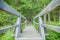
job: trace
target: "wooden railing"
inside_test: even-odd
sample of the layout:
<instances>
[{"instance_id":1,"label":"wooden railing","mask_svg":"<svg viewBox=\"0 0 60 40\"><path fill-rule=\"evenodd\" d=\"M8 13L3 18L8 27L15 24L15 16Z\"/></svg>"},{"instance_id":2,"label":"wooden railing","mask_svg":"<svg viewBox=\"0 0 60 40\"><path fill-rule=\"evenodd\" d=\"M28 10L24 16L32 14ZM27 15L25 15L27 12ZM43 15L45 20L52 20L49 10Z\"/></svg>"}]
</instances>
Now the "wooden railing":
<instances>
[{"instance_id":1,"label":"wooden railing","mask_svg":"<svg viewBox=\"0 0 60 40\"><path fill-rule=\"evenodd\" d=\"M21 22L22 17L25 21L27 19L22 15L20 15L22 14L18 12L11 7L5 2L2 0L0 0L0 9L8 12L17 16L18 16L16 23L12 26L7 27L5 28L1 28L0 30L0 34L4 33L9 30L11 29L13 29L11 30L16 29L16 33L14 34L15 36L15 40L18 40L16 39L20 36L21 30L22 25L21 27L22 23ZM25 24L25 23L24 22L24 24Z\"/></svg>"},{"instance_id":2,"label":"wooden railing","mask_svg":"<svg viewBox=\"0 0 60 40\"><path fill-rule=\"evenodd\" d=\"M33 20L35 20L37 17L39 20L39 29L42 39L42 40L46 40L45 37L45 33L46 35L45 31L48 31L44 29L48 28L57 32L60 32L60 27L48 25L43 23L42 17L40 16L42 16L53 9L60 5L60 0L53 0L40 12L36 17L35 16ZM35 21L34 23L36 23Z\"/></svg>"}]
</instances>

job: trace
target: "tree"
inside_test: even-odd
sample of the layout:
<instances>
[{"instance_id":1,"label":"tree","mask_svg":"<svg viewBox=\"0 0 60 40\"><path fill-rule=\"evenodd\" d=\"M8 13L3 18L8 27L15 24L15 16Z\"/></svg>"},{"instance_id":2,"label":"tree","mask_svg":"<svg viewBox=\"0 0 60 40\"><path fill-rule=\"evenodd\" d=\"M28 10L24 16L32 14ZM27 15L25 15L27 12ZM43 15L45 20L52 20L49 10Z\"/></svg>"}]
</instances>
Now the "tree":
<instances>
[{"instance_id":1,"label":"tree","mask_svg":"<svg viewBox=\"0 0 60 40\"><path fill-rule=\"evenodd\" d=\"M59 14L59 23L60 21L60 6L58 6L59 8L59 12L58 10Z\"/></svg>"},{"instance_id":2,"label":"tree","mask_svg":"<svg viewBox=\"0 0 60 40\"><path fill-rule=\"evenodd\" d=\"M50 17L50 13L48 13L48 21L50 22L51 21Z\"/></svg>"}]
</instances>

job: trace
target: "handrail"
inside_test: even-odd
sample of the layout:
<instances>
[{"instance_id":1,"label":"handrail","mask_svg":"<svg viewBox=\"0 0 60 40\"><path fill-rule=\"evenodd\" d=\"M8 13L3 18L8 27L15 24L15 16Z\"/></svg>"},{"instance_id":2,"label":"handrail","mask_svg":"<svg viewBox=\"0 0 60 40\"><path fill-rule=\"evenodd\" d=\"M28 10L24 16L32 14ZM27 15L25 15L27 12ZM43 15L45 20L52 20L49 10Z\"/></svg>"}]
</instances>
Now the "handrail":
<instances>
[{"instance_id":1,"label":"handrail","mask_svg":"<svg viewBox=\"0 0 60 40\"><path fill-rule=\"evenodd\" d=\"M20 15L22 14L18 12L7 4L7 3L2 0L0 0L0 9L1 9L5 11L10 12L10 13L22 18L27 19L22 15Z\"/></svg>"},{"instance_id":2,"label":"handrail","mask_svg":"<svg viewBox=\"0 0 60 40\"><path fill-rule=\"evenodd\" d=\"M33 18L36 18L42 16L53 9L60 5L60 0L52 0L47 6L47 7L42 10L36 17Z\"/></svg>"},{"instance_id":3,"label":"handrail","mask_svg":"<svg viewBox=\"0 0 60 40\"><path fill-rule=\"evenodd\" d=\"M48 28L57 32L60 33L60 27L59 26L55 26L46 24L41 24L43 27Z\"/></svg>"},{"instance_id":4,"label":"handrail","mask_svg":"<svg viewBox=\"0 0 60 40\"><path fill-rule=\"evenodd\" d=\"M9 30L10 29L12 29L18 27L18 25L14 25L12 26L7 27L3 28L0 28L0 34L1 34Z\"/></svg>"}]
</instances>

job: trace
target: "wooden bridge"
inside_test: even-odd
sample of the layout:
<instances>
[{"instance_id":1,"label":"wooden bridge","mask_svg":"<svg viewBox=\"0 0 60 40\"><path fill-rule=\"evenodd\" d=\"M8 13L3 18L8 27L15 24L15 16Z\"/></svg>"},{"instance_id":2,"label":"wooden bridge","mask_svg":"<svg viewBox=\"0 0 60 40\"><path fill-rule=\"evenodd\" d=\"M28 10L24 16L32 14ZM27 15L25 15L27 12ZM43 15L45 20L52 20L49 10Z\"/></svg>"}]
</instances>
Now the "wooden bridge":
<instances>
[{"instance_id":1,"label":"wooden bridge","mask_svg":"<svg viewBox=\"0 0 60 40\"><path fill-rule=\"evenodd\" d=\"M15 32L17 33L13 34L15 38L15 40L46 40L45 37L46 36L48 35L48 31L47 30L48 28L57 32L60 32L60 27L48 25L43 23L42 17L40 16L42 16L53 9L60 5L60 0L53 0L40 12L37 16L33 18L33 22L34 24L38 24L39 25L38 28L39 26L38 32L34 27L34 25L30 24L27 26L26 27L22 32L21 34L21 23L22 25L21 21L22 17L25 21L27 19L22 15L20 15L22 14L18 12L7 4L7 3L2 0L0 0L0 9L5 11L10 12L10 13L15 15L18 16L16 23L13 25L5 28L1 28L0 30L0 34L5 33L7 31L11 29L17 31ZM39 19L39 23L36 23L35 20L37 17ZM45 30L44 31L44 29L45 29Z\"/></svg>"}]
</instances>

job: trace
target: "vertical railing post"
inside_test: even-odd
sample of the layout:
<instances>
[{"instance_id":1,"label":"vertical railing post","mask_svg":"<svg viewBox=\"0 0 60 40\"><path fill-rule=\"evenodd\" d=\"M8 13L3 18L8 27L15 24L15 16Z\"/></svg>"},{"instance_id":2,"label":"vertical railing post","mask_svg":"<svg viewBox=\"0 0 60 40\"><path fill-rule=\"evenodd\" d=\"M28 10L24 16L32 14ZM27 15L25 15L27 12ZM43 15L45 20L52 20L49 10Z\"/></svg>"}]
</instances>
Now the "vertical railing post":
<instances>
[{"instance_id":1,"label":"vertical railing post","mask_svg":"<svg viewBox=\"0 0 60 40\"><path fill-rule=\"evenodd\" d=\"M18 17L16 24L19 26L16 28L15 40L20 36L21 30L21 17Z\"/></svg>"},{"instance_id":2,"label":"vertical railing post","mask_svg":"<svg viewBox=\"0 0 60 40\"><path fill-rule=\"evenodd\" d=\"M40 16L39 18L39 26L41 34L42 39L40 40L45 40L45 36L44 27L40 24L43 24L42 18Z\"/></svg>"}]
</instances>

